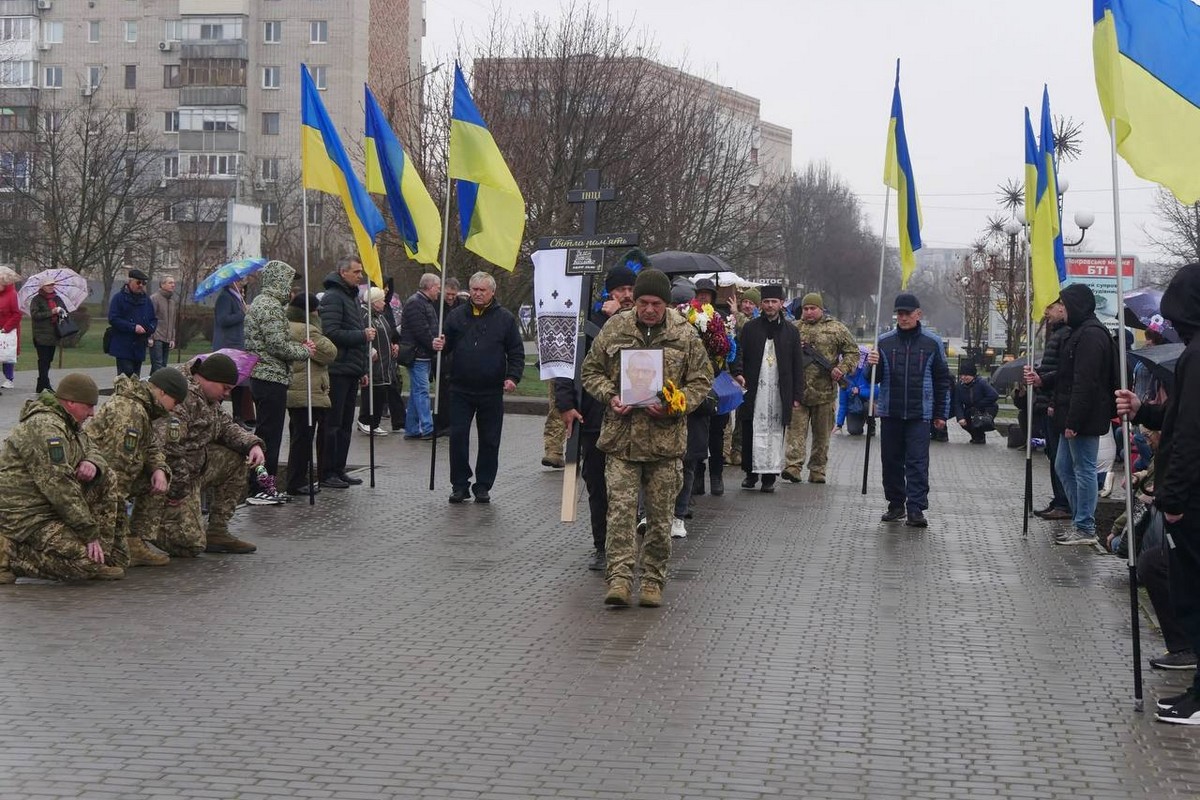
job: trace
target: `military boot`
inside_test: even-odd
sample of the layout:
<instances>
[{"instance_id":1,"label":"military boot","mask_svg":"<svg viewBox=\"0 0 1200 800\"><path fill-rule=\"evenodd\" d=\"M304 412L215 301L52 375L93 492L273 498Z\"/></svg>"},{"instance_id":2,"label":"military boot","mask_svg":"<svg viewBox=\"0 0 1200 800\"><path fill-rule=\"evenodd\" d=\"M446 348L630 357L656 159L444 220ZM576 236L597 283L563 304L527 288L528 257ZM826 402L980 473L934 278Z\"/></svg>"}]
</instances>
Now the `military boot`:
<instances>
[{"instance_id":1,"label":"military boot","mask_svg":"<svg viewBox=\"0 0 1200 800\"><path fill-rule=\"evenodd\" d=\"M227 533L207 533L205 553L248 554L257 551L257 546L237 538Z\"/></svg>"},{"instance_id":2,"label":"military boot","mask_svg":"<svg viewBox=\"0 0 1200 800\"><path fill-rule=\"evenodd\" d=\"M90 576L90 580L97 580L108 581L125 579L125 570L119 567L103 565L99 565Z\"/></svg>"},{"instance_id":3,"label":"military boot","mask_svg":"<svg viewBox=\"0 0 1200 800\"><path fill-rule=\"evenodd\" d=\"M724 492L723 473L724 459L719 457L714 457L710 459L709 475L711 488L711 494L714 496L722 496Z\"/></svg>"},{"instance_id":4,"label":"military boot","mask_svg":"<svg viewBox=\"0 0 1200 800\"><path fill-rule=\"evenodd\" d=\"M640 591L639 602L639 606L656 608L662 606L662 586L655 582L649 582L643 581Z\"/></svg>"},{"instance_id":5,"label":"military boot","mask_svg":"<svg viewBox=\"0 0 1200 800\"><path fill-rule=\"evenodd\" d=\"M129 552L129 567L148 566L161 566L170 563L170 557L140 538L131 535L127 540Z\"/></svg>"},{"instance_id":6,"label":"military boot","mask_svg":"<svg viewBox=\"0 0 1200 800\"><path fill-rule=\"evenodd\" d=\"M631 588L629 580L619 579L613 579L610 583L605 597L603 602L607 605L626 607L631 604Z\"/></svg>"},{"instance_id":7,"label":"military boot","mask_svg":"<svg viewBox=\"0 0 1200 800\"><path fill-rule=\"evenodd\" d=\"M16 575L11 571L10 564L10 551L11 543L7 536L0 535L0 585L13 584L16 580Z\"/></svg>"}]
</instances>

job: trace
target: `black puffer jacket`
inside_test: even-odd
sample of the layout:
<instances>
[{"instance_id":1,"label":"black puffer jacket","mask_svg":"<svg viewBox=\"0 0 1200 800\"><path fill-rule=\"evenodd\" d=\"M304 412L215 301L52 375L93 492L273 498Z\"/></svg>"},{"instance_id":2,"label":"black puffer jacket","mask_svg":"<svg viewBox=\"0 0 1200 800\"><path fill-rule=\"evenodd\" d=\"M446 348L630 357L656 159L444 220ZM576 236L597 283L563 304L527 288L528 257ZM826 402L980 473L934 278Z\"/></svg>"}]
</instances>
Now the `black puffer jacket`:
<instances>
[{"instance_id":1,"label":"black puffer jacket","mask_svg":"<svg viewBox=\"0 0 1200 800\"><path fill-rule=\"evenodd\" d=\"M1057 372L1060 362L1060 355L1062 347L1071 334L1071 330L1066 322L1050 325L1042 358L1036 370L1043 380ZM1036 393L1035 400L1035 411L1043 413L1052 405L1052 392L1044 388Z\"/></svg>"},{"instance_id":2,"label":"black puffer jacket","mask_svg":"<svg viewBox=\"0 0 1200 800\"><path fill-rule=\"evenodd\" d=\"M1072 331L1061 349L1059 366L1055 373L1043 379L1043 385L1053 391L1053 424L1056 431L1073 430L1078 435L1097 436L1109 433L1115 412L1114 392L1117 378L1113 370L1114 342L1108 331L1095 315L1095 298L1089 287L1079 284L1064 287L1061 297L1067 312L1067 324Z\"/></svg>"},{"instance_id":3,"label":"black puffer jacket","mask_svg":"<svg viewBox=\"0 0 1200 800\"><path fill-rule=\"evenodd\" d=\"M325 291L318 308L323 334L338 347L338 357L329 367L330 375L360 378L367 375L369 363L367 341L364 332L365 327L358 299L358 287L350 287L335 270L325 278L323 283Z\"/></svg>"},{"instance_id":4,"label":"black puffer jacket","mask_svg":"<svg viewBox=\"0 0 1200 800\"><path fill-rule=\"evenodd\" d=\"M418 291L406 300L402 310L400 344L415 346L416 359L433 359L432 339L437 335L439 307L424 294Z\"/></svg>"}]
</instances>

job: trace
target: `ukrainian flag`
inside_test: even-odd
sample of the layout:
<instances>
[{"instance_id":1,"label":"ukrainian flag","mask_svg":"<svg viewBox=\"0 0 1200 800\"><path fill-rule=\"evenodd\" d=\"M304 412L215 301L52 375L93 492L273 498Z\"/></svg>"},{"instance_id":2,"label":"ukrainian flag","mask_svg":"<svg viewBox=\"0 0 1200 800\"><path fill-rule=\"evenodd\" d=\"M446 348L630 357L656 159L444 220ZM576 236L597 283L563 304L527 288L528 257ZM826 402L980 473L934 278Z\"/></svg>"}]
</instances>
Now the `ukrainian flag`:
<instances>
[{"instance_id":1,"label":"ukrainian flag","mask_svg":"<svg viewBox=\"0 0 1200 800\"><path fill-rule=\"evenodd\" d=\"M391 212L409 258L438 268L439 238L441 231L440 215L421 178L403 149L369 88L364 86L366 119L365 128L366 184L368 192L386 195Z\"/></svg>"},{"instance_id":2,"label":"ukrainian flag","mask_svg":"<svg viewBox=\"0 0 1200 800\"><path fill-rule=\"evenodd\" d=\"M1041 134L1040 151L1041 159L1045 164L1048 176L1047 180L1050 190L1050 196L1053 200L1055 212L1054 217L1054 252L1056 269L1060 282L1066 278L1065 254L1061 222L1060 194L1057 187L1057 172L1055 156L1055 142L1048 93L1048 87L1044 85L1041 119Z\"/></svg>"},{"instance_id":3,"label":"ukrainian flag","mask_svg":"<svg viewBox=\"0 0 1200 800\"><path fill-rule=\"evenodd\" d=\"M460 67L456 63L453 105L451 118L448 166L450 178L456 179L460 223L465 247L490 262L511 272L515 267L525 226L525 204L521 193L470 93Z\"/></svg>"},{"instance_id":4,"label":"ukrainian flag","mask_svg":"<svg viewBox=\"0 0 1200 800\"><path fill-rule=\"evenodd\" d=\"M884 183L897 192L899 238L902 272L901 288L905 288L916 266L914 253L922 247L920 232L921 219L916 187L905 134L899 85L899 60L897 60L896 80L891 110L884 173Z\"/></svg>"},{"instance_id":5,"label":"ukrainian flag","mask_svg":"<svg viewBox=\"0 0 1200 800\"><path fill-rule=\"evenodd\" d=\"M1037 156L1037 170L1035 194L1035 209L1031 230L1031 279L1033 284L1032 309L1035 319L1040 319L1046 306L1058 299L1064 271L1060 271L1058 253L1061 247L1061 228L1054 160L1054 138L1050 121L1048 91L1044 90L1040 147Z\"/></svg>"},{"instance_id":6,"label":"ukrainian flag","mask_svg":"<svg viewBox=\"0 0 1200 800\"><path fill-rule=\"evenodd\" d=\"M1029 109L1025 107L1025 174L1024 178L1025 212L1027 221L1031 223L1034 218L1036 209L1039 151L1037 141L1033 131Z\"/></svg>"},{"instance_id":7,"label":"ukrainian flag","mask_svg":"<svg viewBox=\"0 0 1200 800\"><path fill-rule=\"evenodd\" d=\"M313 189L341 197L364 270L374 284L382 286L382 277L375 237L387 227L384 219L361 184L341 143L335 127L320 98L306 66L301 63L301 140L302 184L305 189Z\"/></svg>"},{"instance_id":8,"label":"ukrainian flag","mask_svg":"<svg viewBox=\"0 0 1200 800\"><path fill-rule=\"evenodd\" d=\"M1093 48L1097 89L1106 121L1116 119L1116 148L1138 175L1167 187L1184 205L1200 201L1200 77L1200 8L1191 0L1093 0L1094 28Z\"/></svg>"}]
</instances>

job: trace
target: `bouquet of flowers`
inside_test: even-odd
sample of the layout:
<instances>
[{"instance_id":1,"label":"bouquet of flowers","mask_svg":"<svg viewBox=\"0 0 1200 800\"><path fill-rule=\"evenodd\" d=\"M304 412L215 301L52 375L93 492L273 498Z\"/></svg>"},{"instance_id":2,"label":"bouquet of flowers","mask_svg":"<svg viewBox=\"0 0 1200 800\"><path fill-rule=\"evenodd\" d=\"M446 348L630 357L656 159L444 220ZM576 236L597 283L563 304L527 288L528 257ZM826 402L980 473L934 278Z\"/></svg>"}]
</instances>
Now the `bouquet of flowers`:
<instances>
[{"instance_id":1,"label":"bouquet of flowers","mask_svg":"<svg viewBox=\"0 0 1200 800\"><path fill-rule=\"evenodd\" d=\"M711 304L703 304L693 298L691 302L681 305L678 310L697 330L709 356L716 363L723 363L731 350L731 341L724 320Z\"/></svg>"},{"instance_id":2,"label":"bouquet of flowers","mask_svg":"<svg viewBox=\"0 0 1200 800\"><path fill-rule=\"evenodd\" d=\"M658 396L667 412L673 415L684 415L687 411L686 395L680 390L676 386L672 380L669 379L664 382L663 388L659 391Z\"/></svg>"}]
</instances>

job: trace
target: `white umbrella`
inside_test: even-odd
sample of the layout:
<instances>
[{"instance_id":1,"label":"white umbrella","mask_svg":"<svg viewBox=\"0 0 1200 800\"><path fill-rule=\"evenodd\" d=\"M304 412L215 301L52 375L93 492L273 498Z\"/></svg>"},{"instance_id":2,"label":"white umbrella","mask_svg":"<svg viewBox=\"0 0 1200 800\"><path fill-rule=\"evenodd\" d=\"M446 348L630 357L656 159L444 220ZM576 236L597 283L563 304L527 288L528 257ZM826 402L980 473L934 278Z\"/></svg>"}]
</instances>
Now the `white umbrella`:
<instances>
[{"instance_id":1,"label":"white umbrella","mask_svg":"<svg viewBox=\"0 0 1200 800\"><path fill-rule=\"evenodd\" d=\"M23 313L30 314L30 303L41 287L49 283L54 283L56 293L63 302L69 312L76 310L88 297L89 289L86 279L73 270L66 268L57 268L42 271L28 278L18 291L18 303Z\"/></svg>"},{"instance_id":2,"label":"white umbrella","mask_svg":"<svg viewBox=\"0 0 1200 800\"><path fill-rule=\"evenodd\" d=\"M718 287L733 286L739 289L747 289L759 286L760 284L743 278L731 271L723 271L714 273L698 274L693 276L694 279L707 278L714 280Z\"/></svg>"}]
</instances>

